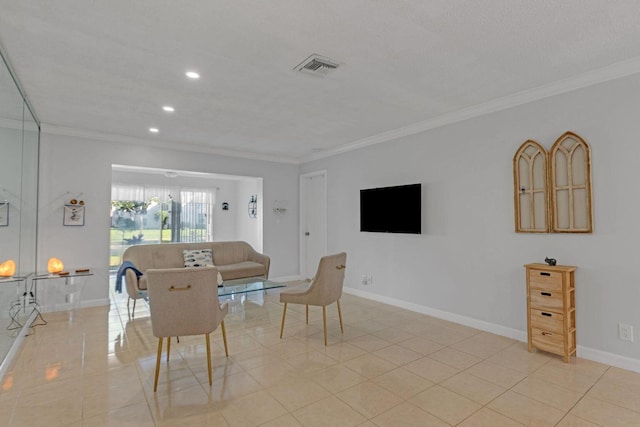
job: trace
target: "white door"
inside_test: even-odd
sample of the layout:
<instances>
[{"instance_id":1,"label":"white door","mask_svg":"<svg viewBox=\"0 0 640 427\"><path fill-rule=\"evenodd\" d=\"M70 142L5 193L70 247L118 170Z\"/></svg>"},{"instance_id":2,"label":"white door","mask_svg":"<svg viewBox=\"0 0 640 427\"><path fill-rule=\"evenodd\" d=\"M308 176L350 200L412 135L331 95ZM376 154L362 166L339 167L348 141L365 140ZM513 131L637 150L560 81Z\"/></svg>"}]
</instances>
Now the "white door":
<instances>
[{"instance_id":1,"label":"white door","mask_svg":"<svg viewBox=\"0 0 640 427\"><path fill-rule=\"evenodd\" d=\"M300 273L303 278L312 278L315 274L320 258L326 254L327 250L327 208L326 185L326 171L320 171L301 175L300 182L301 219L300 262Z\"/></svg>"}]
</instances>

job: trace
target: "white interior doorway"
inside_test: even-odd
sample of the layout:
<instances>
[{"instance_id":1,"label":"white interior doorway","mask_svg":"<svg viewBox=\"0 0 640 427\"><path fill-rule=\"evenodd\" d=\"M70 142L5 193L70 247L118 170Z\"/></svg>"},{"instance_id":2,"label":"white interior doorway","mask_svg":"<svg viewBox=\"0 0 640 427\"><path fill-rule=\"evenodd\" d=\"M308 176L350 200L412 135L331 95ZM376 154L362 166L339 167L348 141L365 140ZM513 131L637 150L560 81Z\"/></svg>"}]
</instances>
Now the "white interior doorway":
<instances>
[{"instance_id":1,"label":"white interior doorway","mask_svg":"<svg viewBox=\"0 0 640 427\"><path fill-rule=\"evenodd\" d=\"M300 275L306 279L312 278L316 271L320 257L327 255L327 190L326 186L327 176L326 170L300 175Z\"/></svg>"}]
</instances>

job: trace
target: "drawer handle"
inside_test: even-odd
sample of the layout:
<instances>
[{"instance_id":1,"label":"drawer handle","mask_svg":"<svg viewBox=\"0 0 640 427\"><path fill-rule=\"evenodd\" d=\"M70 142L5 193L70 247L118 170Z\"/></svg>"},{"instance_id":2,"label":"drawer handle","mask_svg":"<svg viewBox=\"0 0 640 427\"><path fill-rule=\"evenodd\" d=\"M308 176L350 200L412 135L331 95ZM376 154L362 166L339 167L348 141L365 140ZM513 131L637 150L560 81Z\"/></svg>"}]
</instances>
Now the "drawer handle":
<instances>
[{"instance_id":1,"label":"drawer handle","mask_svg":"<svg viewBox=\"0 0 640 427\"><path fill-rule=\"evenodd\" d=\"M552 314L551 313L541 312L541 313L543 316L552 317Z\"/></svg>"},{"instance_id":2,"label":"drawer handle","mask_svg":"<svg viewBox=\"0 0 640 427\"><path fill-rule=\"evenodd\" d=\"M550 292L541 292L541 295L545 296L549 296L550 298L551 294Z\"/></svg>"},{"instance_id":3,"label":"drawer handle","mask_svg":"<svg viewBox=\"0 0 640 427\"><path fill-rule=\"evenodd\" d=\"M551 273L545 272L540 272L540 275L545 276L551 276Z\"/></svg>"},{"instance_id":4,"label":"drawer handle","mask_svg":"<svg viewBox=\"0 0 640 427\"><path fill-rule=\"evenodd\" d=\"M545 336L551 336L554 334L546 332L542 332L542 335Z\"/></svg>"}]
</instances>

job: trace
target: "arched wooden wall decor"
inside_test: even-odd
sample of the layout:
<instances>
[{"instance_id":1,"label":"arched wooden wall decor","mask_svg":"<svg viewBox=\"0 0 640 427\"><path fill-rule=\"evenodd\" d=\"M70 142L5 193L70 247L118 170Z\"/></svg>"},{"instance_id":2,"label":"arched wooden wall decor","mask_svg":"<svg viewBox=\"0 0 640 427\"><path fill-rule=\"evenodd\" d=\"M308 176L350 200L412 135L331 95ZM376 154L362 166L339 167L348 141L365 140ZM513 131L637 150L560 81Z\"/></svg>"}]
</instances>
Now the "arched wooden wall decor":
<instances>
[{"instance_id":1,"label":"arched wooden wall decor","mask_svg":"<svg viewBox=\"0 0 640 427\"><path fill-rule=\"evenodd\" d=\"M586 141L576 134L571 132L566 132L555 142L550 151L550 177L551 215L552 221L551 228L552 232L571 233L591 233L593 228L592 192L591 175L591 153L590 148Z\"/></svg>"},{"instance_id":2,"label":"arched wooden wall decor","mask_svg":"<svg viewBox=\"0 0 640 427\"><path fill-rule=\"evenodd\" d=\"M514 184L515 224L515 232L544 233L549 232L548 185L548 156L546 150L538 143L532 140L528 140L520 146L513 159Z\"/></svg>"}]
</instances>

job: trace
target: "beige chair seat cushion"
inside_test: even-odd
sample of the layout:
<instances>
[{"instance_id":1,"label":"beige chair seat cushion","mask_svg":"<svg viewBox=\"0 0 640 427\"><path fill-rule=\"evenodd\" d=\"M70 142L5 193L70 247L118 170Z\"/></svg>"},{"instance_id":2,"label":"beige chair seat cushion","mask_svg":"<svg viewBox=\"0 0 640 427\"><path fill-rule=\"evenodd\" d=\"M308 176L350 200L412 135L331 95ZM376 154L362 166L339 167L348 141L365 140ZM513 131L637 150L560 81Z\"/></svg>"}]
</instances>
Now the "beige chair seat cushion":
<instances>
[{"instance_id":1,"label":"beige chair seat cushion","mask_svg":"<svg viewBox=\"0 0 640 427\"><path fill-rule=\"evenodd\" d=\"M317 304L309 303L308 292L308 288L303 290L290 290L284 291L280 293L280 302L285 303L301 304L310 305L319 305Z\"/></svg>"},{"instance_id":2,"label":"beige chair seat cushion","mask_svg":"<svg viewBox=\"0 0 640 427\"><path fill-rule=\"evenodd\" d=\"M267 273L264 265L253 261L245 261L237 263L224 265L216 265L216 267L221 274L224 280L228 280L251 277L263 276Z\"/></svg>"}]
</instances>

